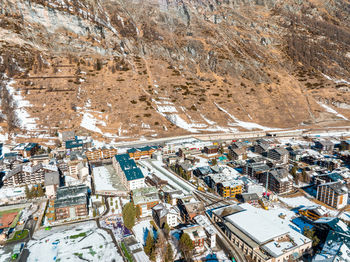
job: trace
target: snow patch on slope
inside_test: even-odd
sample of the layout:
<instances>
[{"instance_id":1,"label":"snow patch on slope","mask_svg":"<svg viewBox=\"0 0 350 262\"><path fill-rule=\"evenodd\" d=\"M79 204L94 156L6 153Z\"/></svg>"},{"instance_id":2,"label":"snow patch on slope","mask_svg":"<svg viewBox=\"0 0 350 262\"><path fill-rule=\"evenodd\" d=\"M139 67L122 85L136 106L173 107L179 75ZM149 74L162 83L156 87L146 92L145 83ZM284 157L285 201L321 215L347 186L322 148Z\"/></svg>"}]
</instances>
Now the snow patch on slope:
<instances>
[{"instance_id":1,"label":"snow patch on slope","mask_svg":"<svg viewBox=\"0 0 350 262\"><path fill-rule=\"evenodd\" d=\"M32 118L29 114L25 108L28 107L32 107L32 106L29 101L25 100L22 96L20 91L16 91L14 87L12 86L15 82L16 81L12 80L6 85L6 87L9 93L12 97L14 102L15 102L15 112L19 121L19 124L22 129L30 131L33 131L37 129L36 118Z\"/></svg>"},{"instance_id":2,"label":"snow patch on slope","mask_svg":"<svg viewBox=\"0 0 350 262\"><path fill-rule=\"evenodd\" d=\"M229 125L234 126L240 126L244 128L249 130L256 129L260 129L266 131L272 130L276 130L276 128L273 129L273 128L263 126L256 123L251 122L247 122L241 121L237 118L221 107L216 103L214 101L214 103L218 109L228 115L231 119L235 121L234 123L229 123Z\"/></svg>"},{"instance_id":3,"label":"snow patch on slope","mask_svg":"<svg viewBox=\"0 0 350 262\"><path fill-rule=\"evenodd\" d=\"M344 116L336 111L336 110L333 109L327 105L320 102L316 102L321 106L328 112L335 115L340 118L343 118L345 120L350 120Z\"/></svg>"}]
</instances>

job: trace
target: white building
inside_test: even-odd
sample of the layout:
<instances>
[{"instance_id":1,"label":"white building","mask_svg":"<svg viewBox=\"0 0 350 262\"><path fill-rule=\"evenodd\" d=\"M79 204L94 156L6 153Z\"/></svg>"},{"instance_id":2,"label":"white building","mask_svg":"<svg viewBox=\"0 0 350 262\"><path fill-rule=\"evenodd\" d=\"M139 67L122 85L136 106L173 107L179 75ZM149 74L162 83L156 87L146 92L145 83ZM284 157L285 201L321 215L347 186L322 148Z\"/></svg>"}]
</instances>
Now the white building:
<instances>
[{"instance_id":1,"label":"white building","mask_svg":"<svg viewBox=\"0 0 350 262\"><path fill-rule=\"evenodd\" d=\"M130 159L128 154L123 154L119 155L116 155L113 159L113 167L115 168L116 172L121 179L123 184L127 190L133 190L139 188L146 187L145 180L145 179L141 171L136 165L135 161L132 159Z\"/></svg>"},{"instance_id":2,"label":"white building","mask_svg":"<svg viewBox=\"0 0 350 262\"><path fill-rule=\"evenodd\" d=\"M180 213L178 209L167 203L160 203L152 208L152 213L153 217L157 224L161 227L163 227L166 222L171 228L172 228L176 227L180 222Z\"/></svg>"},{"instance_id":3,"label":"white building","mask_svg":"<svg viewBox=\"0 0 350 262\"><path fill-rule=\"evenodd\" d=\"M263 262L281 262L290 260L297 261L306 252L312 248L312 240L311 240L293 229L288 222L272 214L268 211L254 207L249 204L243 204L239 205L233 205L220 208L213 211L213 217L214 221L223 223L225 233L232 243L241 249L243 253L250 256L252 261Z\"/></svg>"}]
</instances>

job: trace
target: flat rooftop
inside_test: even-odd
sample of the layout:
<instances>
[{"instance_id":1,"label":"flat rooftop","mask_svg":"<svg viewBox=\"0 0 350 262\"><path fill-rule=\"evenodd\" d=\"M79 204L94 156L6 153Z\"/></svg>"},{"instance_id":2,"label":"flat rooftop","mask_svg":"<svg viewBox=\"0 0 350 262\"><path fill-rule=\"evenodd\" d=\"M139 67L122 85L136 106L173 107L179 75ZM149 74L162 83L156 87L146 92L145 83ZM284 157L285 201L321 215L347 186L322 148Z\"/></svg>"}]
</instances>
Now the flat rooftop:
<instances>
[{"instance_id":1,"label":"flat rooftop","mask_svg":"<svg viewBox=\"0 0 350 262\"><path fill-rule=\"evenodd\" d=\"M249 237L260 245L268 241L280 236L287 234L290 231L285 227L284 227L279 223L274 223L273 219L267 214L256 208L253 209L249 207L249 205L244 204L239 206L247 209L240 212L235 213L226 217L225 216L225 220L233 224L237 228L249 236Z\"/></svg>"},{"instance_id":2,"label":"flat rooftop","mask_svg":"<svg viewBox=\"0 0 350 262\"><path fill-rule=\"evenodd\" d=\"M116 173L115 170L112 165L102 165L104 166L94 167L93 170L93 174L95 189L96 192L107 191L116 191L114 192L122 191L126 191L126 188L124 187L120 178Z\"/></svg>"}]
</instances>

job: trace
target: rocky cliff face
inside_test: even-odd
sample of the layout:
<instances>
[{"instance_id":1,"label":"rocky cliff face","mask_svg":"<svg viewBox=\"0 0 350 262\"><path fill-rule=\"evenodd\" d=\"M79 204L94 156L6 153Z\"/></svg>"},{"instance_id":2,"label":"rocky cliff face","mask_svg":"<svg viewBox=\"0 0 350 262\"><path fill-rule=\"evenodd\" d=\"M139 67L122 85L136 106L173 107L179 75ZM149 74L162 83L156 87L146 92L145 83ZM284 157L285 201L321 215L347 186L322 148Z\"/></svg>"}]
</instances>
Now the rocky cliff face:
<instances>
[{"instance_id":1,"label":"rocky cliff face","mask_svg":"<svg viewBox=\"0 0 350 262\"><path fill-rule=\"evenodd\" d=\"M347 1L295 0L147 0L47 0L43 1L1 0L0 5L0 69L2 73L3 129L18 132L40 130L44 133L54 133L56 129L74 129L111 139L173 135L194 132L229 132L237 130L295 127L307 125L344 124L350 114L349 110L350 64L350 6Z\"/></svg>"}]
</instances>

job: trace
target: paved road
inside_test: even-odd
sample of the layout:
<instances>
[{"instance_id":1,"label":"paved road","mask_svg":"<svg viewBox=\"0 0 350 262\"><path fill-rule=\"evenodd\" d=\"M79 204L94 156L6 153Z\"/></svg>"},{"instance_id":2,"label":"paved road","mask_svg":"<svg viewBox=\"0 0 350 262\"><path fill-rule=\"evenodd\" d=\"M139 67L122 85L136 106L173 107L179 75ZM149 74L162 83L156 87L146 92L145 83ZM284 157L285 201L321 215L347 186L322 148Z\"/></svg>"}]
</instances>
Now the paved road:
<instances>
[{"instance_id":1,"label":"paved road","mask_svg":"<svg viewBox=\"0 0 350 262\"><path fill-rule=\"evenodd\" d=\"M115 146L122 147L129 147L131 146L136 147L140 147L146 145L158 145L167 142L183 139L197 138L197 139L209 141L210 140L226 140L237 139L258 138L265 137L267 133L276 133L280 137L296 137L306 135L313 135L321 133L328 133L333 131L344 132L349 132L350 129L347 125L342 127L332 127L316 128L294 129L273 130L267 131L249 131L245 132L225 133L194 134L172 137L168 137L162 138L152 139L145 141L126 141L114 144Z\"/></svg>"}]
</instances>

